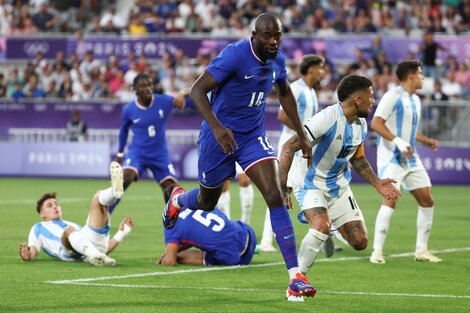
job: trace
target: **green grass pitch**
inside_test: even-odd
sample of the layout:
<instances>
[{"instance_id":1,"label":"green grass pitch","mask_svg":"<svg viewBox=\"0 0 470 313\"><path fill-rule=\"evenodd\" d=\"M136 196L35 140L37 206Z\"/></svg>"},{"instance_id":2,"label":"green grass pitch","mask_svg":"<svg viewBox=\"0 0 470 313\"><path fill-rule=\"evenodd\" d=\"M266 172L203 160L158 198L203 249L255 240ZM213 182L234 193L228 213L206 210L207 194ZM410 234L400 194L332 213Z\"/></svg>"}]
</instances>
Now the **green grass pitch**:
<instances>
[{"instance_id":1,"label":"green grass pitch","mask_svg":"<svg viewBox=\"0 0 470 313\"><path fill-rule=\"evenodd\" d=\"M57 191L65 219L84 224L91 198L95 191L109 184L103 180L31 179L0 178L0 312L241 312L470 312L470 226L469 187L445 186L434 186L435 210L433 227L429 247L445 260L439 264L419 263L412 260L415 242L417 205L410 194L404 194L394 215L385 248L386 265L370 264L367 259L371 251L375 218L380 202L380 197L371 186L355 184L352 189L364 214L369 232L369 247L364 251L359 252L346 248L329 259L320 256L309 274L309 278L319 291L314 299L308 299L303 303L287 303L284 298L288 277L280 252L255 255L251 265L244 267L211 267L179 266L166 268L154 264L164 248L161 218L163 199L161 189L152 181L141 181L132 185L113 215L112 234L126 213L134 218L136 226L131 234L112 255L119 262L115 268L97 268L84 263L67 263L54 260L43 253L32 263L21 261L18 254L18 243L26 241L31 226L40 219L35 210L35 200L46 191ZM260 238L266 205L256 190L252 225ZM231 183L232 218L240 218L237 183ZM291 214L299 244L308 228L296 221L296 209ZM193 182L183 182L186 189L197 185Z\"/></svg>"}]
</instances>

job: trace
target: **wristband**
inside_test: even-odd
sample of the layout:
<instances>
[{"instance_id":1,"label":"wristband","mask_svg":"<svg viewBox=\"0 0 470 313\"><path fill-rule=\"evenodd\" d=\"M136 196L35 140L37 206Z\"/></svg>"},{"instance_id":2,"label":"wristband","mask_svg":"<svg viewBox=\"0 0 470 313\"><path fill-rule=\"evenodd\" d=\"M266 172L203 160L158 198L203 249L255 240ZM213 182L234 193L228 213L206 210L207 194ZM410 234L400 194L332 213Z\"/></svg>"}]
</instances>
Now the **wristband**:
<instances>
[{"instance_id":1,"label":"wristband","mask_svg":"<svg viewBox=\"0 0 470 313\"><path fill-rule=\"evenodd\" d=\"M116 155L117 158L123 158L124 157L124 153L122 152L118 152Z\"/></svg>"},{"instance_id":2,"label":"wristband","mask_svg":"<svg viewBox=\"0 0 470 313\"><path fill-rule=\"evenodd\" d=\"M124 224L123 230L119 230L112 238L118 242L120 242L131 232L132 228L126 224Z\"/></svg>"},{"instance_id":3,"label":"wristband","mask_svg":"<svg viewBox=\"0 0 470 313\"><path fill-rule=\"evenodd\" d=\"M392 141L397 147L401 152L407 152L408 148L409 146L410 148L410 144L405 141L399 137L397 135Z\"/></svg>"}]
</instances>

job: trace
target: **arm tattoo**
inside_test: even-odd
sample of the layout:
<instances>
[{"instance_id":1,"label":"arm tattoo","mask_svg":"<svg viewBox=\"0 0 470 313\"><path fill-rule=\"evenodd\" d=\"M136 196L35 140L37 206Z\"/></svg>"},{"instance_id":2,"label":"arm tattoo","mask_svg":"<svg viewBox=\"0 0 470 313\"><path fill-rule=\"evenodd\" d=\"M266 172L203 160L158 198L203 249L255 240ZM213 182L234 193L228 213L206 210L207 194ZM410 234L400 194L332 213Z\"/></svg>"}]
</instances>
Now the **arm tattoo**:
<instances>
[{"instance_id":1,"label":"arm tattoo","mask_svg":"<svg viewBox=\"0 0 470 313\"><path fill-rule=\"evenodd\" d=\"M358 174L371 184L374 185L379 179L372 169L369 163L365 157L355 159L351 159L351 164L354 168Z\"/></svg>"}]
</instances>

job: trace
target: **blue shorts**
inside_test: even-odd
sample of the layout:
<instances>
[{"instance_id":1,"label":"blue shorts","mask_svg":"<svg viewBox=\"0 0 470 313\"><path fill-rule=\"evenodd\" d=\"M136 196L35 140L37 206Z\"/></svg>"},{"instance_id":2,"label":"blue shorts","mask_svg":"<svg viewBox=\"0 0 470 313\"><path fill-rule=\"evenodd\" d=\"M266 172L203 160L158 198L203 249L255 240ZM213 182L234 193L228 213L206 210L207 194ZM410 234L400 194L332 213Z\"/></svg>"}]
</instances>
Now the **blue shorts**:
<instances>
[{"instance_id":1,"label":"blue shorts","mask_svg":"<svg viewBox=\"0 0 470 313\"><path fill-rule=\"evenodd\" d=\"M123 162L123 169L130 168L137 172L138 176L142 176L142 175L146 169L150 169L153 174L154 178L159 184L166 180L170 179L176 182L178 181L175 177L175 171L173 166L170 161L168 156L160 158L151 157L143 156L142 153L137 153L133 150L130 149L126 154L126 157Z\"/></svg>"},{"instance_id":2,"label":"blue shorts","mask_svg":"<svg viewBox=\"0 0 470 313\"><path fill-rule=\"evenodd\" d=\"M204 255L204 265L246 265L250 263L254 255L256 246L257 240L255 233L252 228L248 225L241 222L242 221L237 221L244 229L247 236L243 243L238 248L225 246L217 251L206 251ZM223 248L228 248L226 250Z\"/></svg>"},{"instance_id":3,"label":"blue shorts","mask_svg":"<svg viewBox=\"0 0 470 313\"><path fill-rule=\"evenodd\" d=\"M235 160L242 168L246 173L251 167L262 161L270 159L278 160L274 149L269 142L264 129L260 129L249 133L239 133L232 131L239 148L236 149L234 154L229 155L223 152L210 129L202 129L199 136L198 145L198 179L200 184L206 187L216 187L221 185L225 180L235 177L236 173Z\"/></svg>"}]
</instances>

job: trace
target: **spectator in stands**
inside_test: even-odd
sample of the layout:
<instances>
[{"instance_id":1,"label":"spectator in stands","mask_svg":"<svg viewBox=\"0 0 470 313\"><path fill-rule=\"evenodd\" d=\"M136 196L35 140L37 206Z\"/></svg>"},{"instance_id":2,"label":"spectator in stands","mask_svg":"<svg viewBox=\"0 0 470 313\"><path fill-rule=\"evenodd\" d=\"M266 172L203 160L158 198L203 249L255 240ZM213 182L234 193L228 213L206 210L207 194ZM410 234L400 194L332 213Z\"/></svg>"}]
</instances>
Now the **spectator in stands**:
<instances>
[{"instance_id":1,"label":"spectator in stands","mask_svg":"<svg viewBox=\"0 0 470 313\"><path fill-rule=\"evenodd\" d=\"M438 105L437 108L438 113L436 129L437 132L440 132L446 129L447 119L448 116L447 111L448 107L443 105ZM449 98L442 90L442 83L438 80L436 80L434 84L434 90L431 96L431 100L434 101L445 102L449 100Z\"/></svg>"},{"instance_id":2,"label":"spectator in stands","mask_svg":"<svg viewBox=\"0 0 470 313\"><path fill-rule=\"evenodd\" d=\"M46 85L46 89L44 94L44 98L59 98L59 92L57 86L57 84L55 80L50 80L48 84Z\"/></svg>"},{"instance_id":3,"label":"spectator in stands","mask_svg":"<svg viewBox=\"0 0 470 313\"><path fill-rule=\"evenodd\" d=\"M420 51L422 55L423 68L423 75L427 77L437 78L438 76L436 64L437 53L439 49L440 50L446 51L447 49L439 43L434 40L434 36L432 32L428 31L423 35L422 42L420 47Z\"/></svg>"},{"instance_id":4,"label":"spectator in stands","mask_svg":"<svg viewBox=\"0 0 470 313\"><path fill-rule=\"evenodd\" d=\"M40 87L38 78L37 74L34 74L30 76L28 81L24 88L24 93L26 97L36 98L39 97L43 97L44 95L44 90Z\"/></svg>"},{"instance_id":5,"label":"spectator in stands","mask_svg":"<svg viewBox=\"0 0 470 313\"><path fill-rule=\"evenodd\" d=\"M17 101L21 98L26 97L22 89L22 85L17 81L14 81L14 89L11 95L11 97Z\"/></svg>"},{"instance_id":6,"label":"spectator in stands","mask_svg":"<svg viewBox=\"0 0 470 313\"><path fill-rule=\"evenodd\" d=\"M81 142L87 140L88 135L87 134L87 127L86 123L82 120L81 121L81 116L80 111L76 110L72 112L72 120L68 121L66 125L66 139L69 141L77 142L77 141Z\"/></svg>"},{"instance_id":7,"label":"spectator in stands","mask_svg":"<svg viewBox=\"0 0 470 313\"><path fill-rule=\"evenodd\" d=\"M131 35L140 35L145 34L147 33L147 29L145 25L141 16L134 16L136 17L132 17L128 28L128 33Z\"/></svg>"},{"instance_id":8,"label":"spectator in stands","mask_svg":"<svg viewBox=\"0 0 470 313\"><path fill-rule=\"evenodd\" d=\"M53 30L54 28L60 24L61 20L61 19L59 15L55 15L49 10L48 5L46 2L42 2L44 3L40 4L39 11L34 16L33 14L32 20L34 24L39 30L44 32Z\"/></svg>"},{"instance_id":9,"label":"spectator in stands","mask_svg":"<svg viewBox=\"0 0 470 313\"><path fill-rule=\"evenodd\" d=\"M448 78L443 81L442 87L442 91L450 98L448 99L460 99L462 94L462 87L459 82L456 81L455 76L456 71L450 70L447 76L447 77Z\"/></svg>"},{"instance_id":10,"label":"spectator in stands","mask_svg":"<svg viewBox=\"0 0 470 313\"><path fill-rule=\"evenodd\" d=\"M109 29L115 29L120 31L122 29L126 26L125 23L124 19L117 14L116 9L113 5L108 11L104 13L99 22L99 25L104 29L108 28Z\"/></svg>"}]
</instances>

